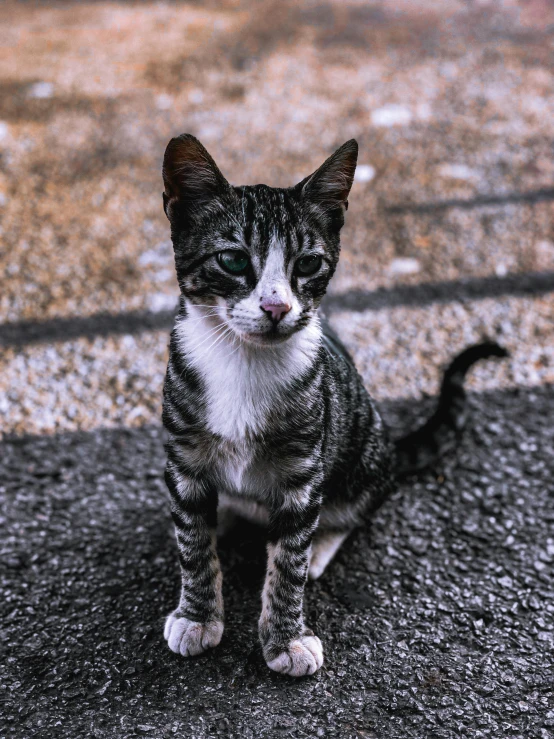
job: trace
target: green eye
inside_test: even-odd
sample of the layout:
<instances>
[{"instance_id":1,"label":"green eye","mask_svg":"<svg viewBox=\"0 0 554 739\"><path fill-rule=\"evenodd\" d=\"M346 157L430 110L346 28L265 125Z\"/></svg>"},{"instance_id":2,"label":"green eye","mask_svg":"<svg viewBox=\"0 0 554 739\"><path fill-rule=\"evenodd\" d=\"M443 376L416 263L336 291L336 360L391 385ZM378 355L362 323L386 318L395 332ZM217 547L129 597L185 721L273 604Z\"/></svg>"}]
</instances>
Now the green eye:
<instances>
[{"instance_id":1,"label":"green eye","mask_svg":"<svg viewBox=\"0 0 554 739\"><path fill-rule=\"evenodd\" d=\"M229 273L238 275L244 273L249 264L249 260L247 254L240 250L228 250L217 253L217 259L221 267Z\"/></svg>"},{"instance_id":2,"label":"green eye","mask_svg":"<svg viewBox=\"0 0 554 739\"><path fill-rule=\"evenodd\" d=\"M318 255L311 255L302 257L296 262L295 269L296 273L301 276L309 276L315 274L320 268L322 264L322 257Z\"/></svg>"}]
</instances>

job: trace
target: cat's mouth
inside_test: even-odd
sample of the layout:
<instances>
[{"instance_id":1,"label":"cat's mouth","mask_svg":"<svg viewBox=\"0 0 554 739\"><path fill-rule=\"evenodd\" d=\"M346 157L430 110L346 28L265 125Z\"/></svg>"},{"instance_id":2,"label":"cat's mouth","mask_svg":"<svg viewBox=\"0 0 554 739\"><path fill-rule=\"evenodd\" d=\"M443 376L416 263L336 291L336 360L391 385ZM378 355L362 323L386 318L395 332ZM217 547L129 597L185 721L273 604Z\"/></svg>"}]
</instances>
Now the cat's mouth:
<instances>
[{"instance_id":1,"label":"cat's mouth","mask_svg":"<svg viewBox=\"0 0 554 739\"><path fill-rule=\"evenodd\" d=\"M241 343L260 348L273 347L280 345L286 342L296 333L299 328L296 323L291 321L287 324L283 324L282 322L271 325L267 325L267 323L250 321L235 321L232 316L227 321L227 325L234 333Z\"/></svg>"},{"instance_id":2,"label":"cat's mouth","mask_svg":"<svg viewBox=\"0 0 554 739\"><path fill-rule=\"evenodd\" d=\"M281 333L274 330L270 331L262 332L255 332L241 333L240 337L242 341L244 341L255 346L264 347L269 347L284 343L286 341L292 336L294 332Z\"/></svg>"}]
</instances>

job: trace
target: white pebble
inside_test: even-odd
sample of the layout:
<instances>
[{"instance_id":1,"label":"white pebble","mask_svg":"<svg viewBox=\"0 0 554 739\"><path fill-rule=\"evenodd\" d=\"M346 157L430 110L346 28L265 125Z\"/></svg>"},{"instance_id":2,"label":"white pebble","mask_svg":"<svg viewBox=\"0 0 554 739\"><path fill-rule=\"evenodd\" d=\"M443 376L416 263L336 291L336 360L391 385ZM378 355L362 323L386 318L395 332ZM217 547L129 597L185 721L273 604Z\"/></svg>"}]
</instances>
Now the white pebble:
<instances>
[{"instance_id":1,"label":"white pebble","mask_svg":"<svg viewBox=\"0 0 554 739\"><path fill-rule=\"evenodd\" d=\"M124 349L128 351L134 349L136 346L136 338L129 334L122 335L121 344Z\"/></svg>"},{"instance_id":2,"label":"white pebble","mask_svg":"<svg viewBox=\"0 0 554 739\"><path fill-rule=\"evenodd\" d=\"M471 168L463 164L446 163L439 166L437 170L438 175L445 178L461 180L469 180L478 178L479 174L477 170Z\"/></svg>"},{"instance_id":3,"label":"white pebble","mask_svg":"<svg viewBox=\"0 0 554 739\"><path fill-rule=\"evenodd\" d=\"M427 103L423 102L416 105L416 114L418 119L424 121L431 119L432 115L432 107Z\"/></svg>"},{"instance_id":4,"label":"white pebble","mask_svg":"<svg viewBox=\"0 0 554 739\"><path fill-rule=\"evenodd\" d=\"M153 276L156 280L160 282L164 282L170 279L174 276L174 269L162 269L153 274Z\"/></svg>"},{"instance_id":5,"label":"white pebble","mask_svg":"<svg viewBox=\"0 0 554 739\"><path fill-rule=\"evenodd\" d=\"M502 277L506 276L508 272L508 268L506 264L504 263L498 263L495 268L495 272L497 276Z\"/></svg>"},{"instance_id":6,"label":"white pebble","mask_svg":"<svg viewBox=\"0 0 554 739\"><path fill-rule=\"evenodd\" d=\"M373 125L380 127L388 127L398 125L407 125L411 123L412 119L412 113L408 107L396 104L390 104L372 111L371 116L371 121Z\"/></svg>"},{"instance_id":7,"label":"white pebble","mask_svg":"<svg viewBox=\"0 0 554 739\"><path fill-rule=\"evenodd\" d=\"M173 266L173 251L172 242L169 240L164 240L157 243L155 247L144 252L138 257L138 264L143 267L145 266L156 265L164 267Z\"/></svg>"},{"instance_id":8,"label":"white pebble","mask_svg":"<svg viewBox=\"0 0 554 739\"><path fill-rule=\"evenodd\" d=\"M457 64L451 62L447 62L439 65L439 74L449 80L452 80L458 77L459 71Z\"/></svg>"},{"instance_id":9,"label":"white pebble","mask_svg":"<svg viewBox=\"0 0 554 739\"><path fill-rule=\"evenodd\" d=\"M356 169L354 181L364 183L371 181L375 177L376 171L374 167L370 165L364 164L359 164Z\"/></svg>"},{"instance_id":10,"label":"white pebble","mask_svg":"<svg viewBox=\"0 0 554 739\"><path fill-rule=\"evenodd\" d=\"M168 259L162 255L160 255L156 250L152 249L144 252L138 257L138 264L143 267L153 265L164 265L164 266L168 263Z\"/></svg>"},{"instance_id":11,"label":"white pebble","mask_svg":"<svg viewBox=\"0 0 554 739\"><path fill-rule=\"evenodd\" d=\"M391 273L399 275L405 275L418 273L421 268L420 262L417 259L408 257L399 258L393 259L389 266L389 269Z\"/></svg>"},{"instance_id":12,"label":"white pebble","mask_svg":"<svg viewBox=\"0 0 554 739\"><path fill-rule=\"evenodd\" d=\"M38 82L31 85L28 90L27 96L31 98L42 99L46 99L52 97L54 91L54 87L52 83L48 82Z\"/></svg>"},{"instance_id":13,"label":"white pebble","mask_svg":"<svg viewBox=\"0 0 554 739\"><path fill-rule=\"evenodd\" d=\"M173 105L173 101L172 97L166 94L159 94L156 99L156 106L158 110L169 110Z\"/></svg>"},{"instance_id":14,"label":"white pebble","mask_svg":"<svg viewBox=\"0 0 554 739\"><path fill-rule=\"evenodd\" d=\"M204 95L202 91L198 89L194 89L190 91L188 97L189 101L194 104L198 104L202 103L204 99Z\"/></svg>"},{"instance_id":15,"label":"white pebble","mask_svg":"<svg viewBox=\"0 0 554 739\"><path fill-rule=\"evenodd\" d=\"M1 141L7 138L9 133L9 127L7 123L3 121L0 121L0 141Z\"/></svg>"},{"instance_id":16,"label":"white pebble","mask_svg":"<svg viewBox=\"0 0 554 739\"><path fill-rule=\"evenodd\" d=\"M209 139L216 140L220 138L223 132L220 126L216 124L207 124L201 128L201 137L204 139Z\"/></svg>"},{"instance_id":17,"label":"white pebble","mask_svg":"<svg viewBox=\"0 0 554 739\"><path fill-rule=\"evenodd\" d=\"M163 293L156 293L151 295L148 302L149 309L153 312L159 312L173 309L177 307L177 299L175 295L170 295Z\"/></svg>"},{"instance_id":18,"label":"white pebble","mask_svg":"<svg viewBox=\"0 0 554 739\"><path fill-rule=\"evenodd\" d=\"M549 257L550 256L554 256L554 243L550 241L546 240L541 240L536 245L537 251L542 255Z\"/></svg>"}]
</instances>

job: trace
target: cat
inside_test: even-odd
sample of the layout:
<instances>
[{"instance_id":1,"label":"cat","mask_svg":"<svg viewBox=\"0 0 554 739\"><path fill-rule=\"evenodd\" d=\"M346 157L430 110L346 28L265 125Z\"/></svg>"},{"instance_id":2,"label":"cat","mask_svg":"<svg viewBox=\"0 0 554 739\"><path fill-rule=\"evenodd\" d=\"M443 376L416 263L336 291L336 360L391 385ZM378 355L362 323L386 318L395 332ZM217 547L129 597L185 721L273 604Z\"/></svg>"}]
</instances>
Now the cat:
<instances>
[{"instance_id":1,"label":"cat","mask_svg":"<svg viewBox=\"0 0 554 739\"><path fill-rule=\"evenodd\" d=\"M216 528L219 515L229 510L268 526L267 567L258 629L263 653L269 669L296 677L316 672L324 662L321 641L304 622L303 597L306 578L318 579L351 531L362 524L393 490L397 475L419 469L432 462L457 435L464 423L464 374L477 359L506 353L492 341L469 349L455 360L445 375L437 411L425 426L394 444L345 347L317 311L339 259L341 229L356 166L358 147L354 139L343 144L322 166L295 186L284 190L263 185L231 187L201 142L186 133L169 142L163 161L164 209L170 222L181 304L171 336L164 391L163 422L168 434L166 477L177 541L181 574L181 596L177 607L166 620L164 634L171 651L192 657L220 644L224 626L221 571L216 549Z\"/></svg>"}]
</instances>

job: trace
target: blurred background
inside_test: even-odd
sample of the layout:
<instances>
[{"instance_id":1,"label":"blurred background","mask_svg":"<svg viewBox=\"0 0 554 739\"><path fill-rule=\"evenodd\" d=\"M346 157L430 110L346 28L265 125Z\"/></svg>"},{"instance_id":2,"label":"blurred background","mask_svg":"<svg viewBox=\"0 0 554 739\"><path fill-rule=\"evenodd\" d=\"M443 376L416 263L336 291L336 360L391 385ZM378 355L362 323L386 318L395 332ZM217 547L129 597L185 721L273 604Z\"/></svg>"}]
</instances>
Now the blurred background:
<instances>
[{"instance_id":1,"label":"blurred background","mask_svg":"<svg viewBox=\"0 0 554 739\"><path fill-rule=\"evenodd\" d=\"M168 224L162 210L161 160L170 137L191 131L206 145L231 183L290 186L312 171L340 144L354 136L360 143L360 161L343 236L343 253L327 310L355 357L370 390L380 400L435 394L441 365L463 346L484 336L495 337L513 351L510 362L477 367L471 381L474 390L545 384L554 380L553 299L554 241L554 97L554 3L549 0L459 0L361 1L214 0L183 3L155 2L3 3L0 18L0 408L2 432L20 434L158 423L168 332L177 294Z\"/></svg>"}]
</instances>

